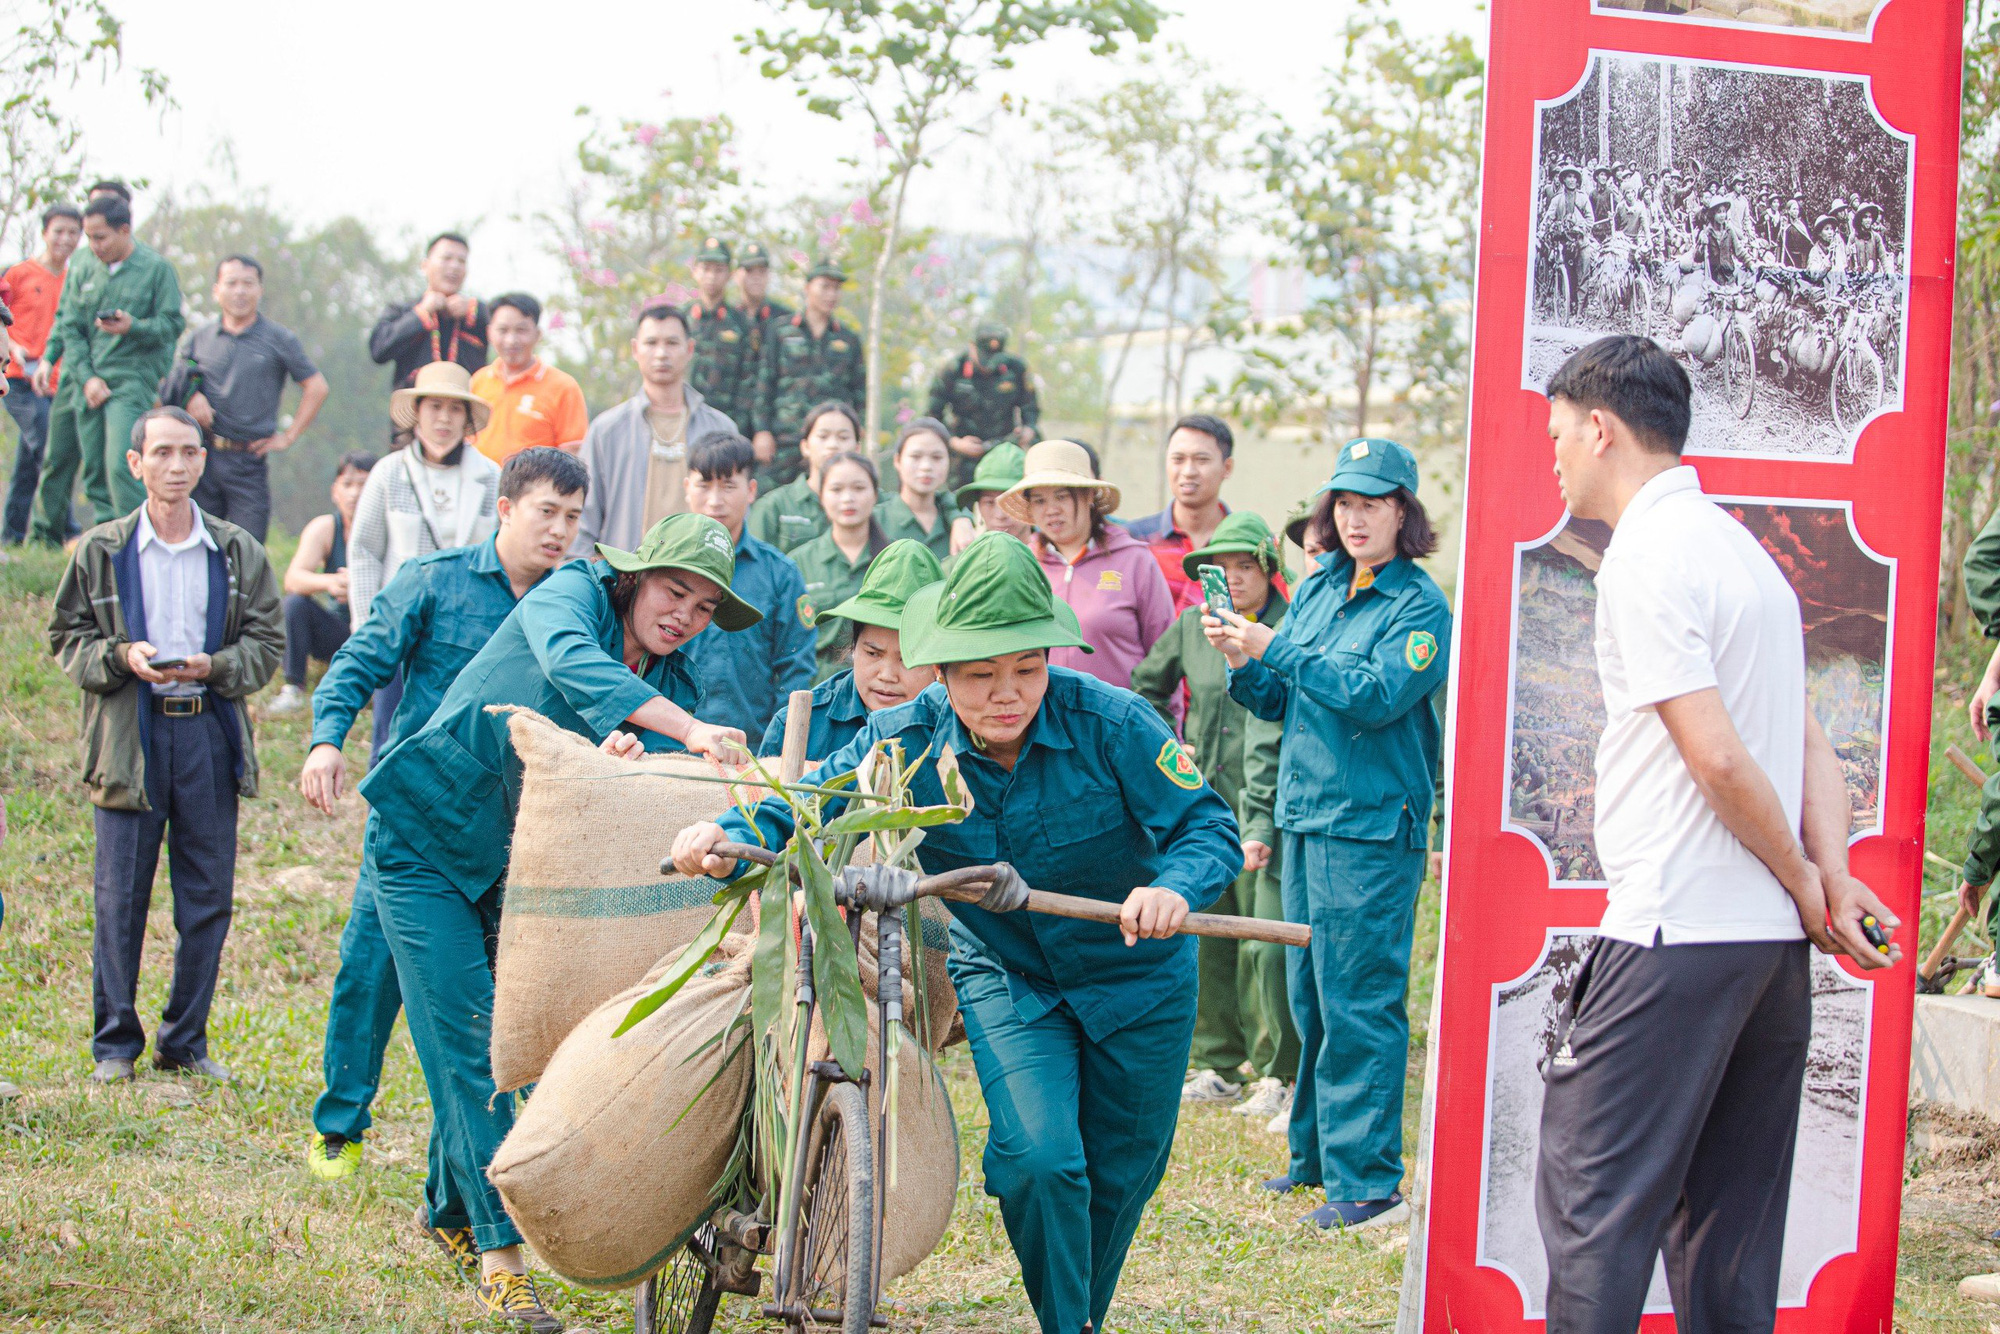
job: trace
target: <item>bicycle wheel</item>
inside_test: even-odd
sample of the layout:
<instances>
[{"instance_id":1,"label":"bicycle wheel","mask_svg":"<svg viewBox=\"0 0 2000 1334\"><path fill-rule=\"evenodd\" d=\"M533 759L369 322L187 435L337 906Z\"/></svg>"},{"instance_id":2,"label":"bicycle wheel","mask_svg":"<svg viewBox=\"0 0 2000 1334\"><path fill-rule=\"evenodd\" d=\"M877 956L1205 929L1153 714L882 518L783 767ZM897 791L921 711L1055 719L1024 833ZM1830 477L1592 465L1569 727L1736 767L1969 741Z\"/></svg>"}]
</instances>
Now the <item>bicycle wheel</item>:
<instances>
[{"instance_id":1,"label":"bicycle wheel","mask_svg":"<svg viewBox=\"0 0 2000 1334\"><path fill-rule=\"evenodd\" d=\"M867 1334L877 1296L873 1279L875 1192L873 1148L865 1095L859 1085L833 1084L821 1106L809 1158L792 1258L786 1306L797 1314L787 1317L788 1330L838 1329L843 1334Z\"/></svg>"},{"instance_id":2,"label":"bicycle wheel","mask_svg":"<svg viewBox=\"0 0 2000 1334\"><path fill-rule=\"evenodd\" d=\"M1884 389L1884 372L1879 360L1870 349L1860 346L1850 346L1842 352L1834 368L1830 390L1831 409L1843 441L1849 440L1882 403Z\"/></svg>"},{"instance_id":3,"label":"bicycle wheel","mask_svg":"<svg viewBox=\"0 0 2000 1334\"><path fill-rule=\"evenodd\" d=\"M636 1291L634 1334L709 1334L718 1309L721 1293L713 1284L711 1261L716 1241L713 1228L703 1223L689 1243L673 1255L662 1269L642 1283Z\"/></svg>"},{"instance_id":4,"label":"bicycle wheel","mask_svg":"<svg viewBox=\"0 0 2000 1334\"><path fill-rule=\"evenodd\" d=\"M1747 418L1754 400L1756 369L1755 360L1748 335L1740 320L1732 319L1725 328L1721 360L1725 402L1738 419Z\"/></svg>"}]
</instances>

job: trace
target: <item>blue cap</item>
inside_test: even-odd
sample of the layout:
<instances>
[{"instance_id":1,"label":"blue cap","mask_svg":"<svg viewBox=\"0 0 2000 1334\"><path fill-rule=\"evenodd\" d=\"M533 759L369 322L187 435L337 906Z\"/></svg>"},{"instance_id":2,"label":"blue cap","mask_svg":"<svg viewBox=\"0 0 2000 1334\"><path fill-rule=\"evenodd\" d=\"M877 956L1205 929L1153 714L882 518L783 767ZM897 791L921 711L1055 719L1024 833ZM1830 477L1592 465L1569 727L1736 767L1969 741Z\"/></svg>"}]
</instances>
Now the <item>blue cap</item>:
<instances>
[{"instance_id":1,"label":"blue cap","mask_svg":"<svg viewBox=\"0 0 2000 1334\"><path fill-rule=\"evenodd\" d=\"M1398 443L1384 438L1365 437L1351 440L1341 447L1333 476L1319 490L1319 494L1335 491L1345 491L1367 496L1385 496L1402 487L1414 495L1418 491L1419 478L1416 460L1410 450Z\"/></svg>"}]
</instances>

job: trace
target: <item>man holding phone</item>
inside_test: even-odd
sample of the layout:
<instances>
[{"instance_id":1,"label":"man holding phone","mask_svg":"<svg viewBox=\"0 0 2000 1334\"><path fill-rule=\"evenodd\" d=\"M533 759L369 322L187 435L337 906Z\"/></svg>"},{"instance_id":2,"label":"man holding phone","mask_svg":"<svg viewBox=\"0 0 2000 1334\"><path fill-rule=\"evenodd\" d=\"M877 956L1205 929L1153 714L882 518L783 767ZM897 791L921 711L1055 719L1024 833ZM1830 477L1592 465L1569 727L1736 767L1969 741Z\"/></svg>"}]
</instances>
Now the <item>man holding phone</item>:
<instances>
[{"instance_id":1,"label":"man holding phone","mask_svg":"<svg viewBox=\"0 0 2000 1334\"><path fill-rule=\"evenodd\" d=\"M257 795L258 770L246 698L262 687L278 667L285 636L277 583L261 545L236 525L205 517L189 498L206 462L200 428L182 408L151 408L130 427L126 470L144 489L145 501L125 517L85 532L58 587L47 635L61 668L83 690L82 781L94 806L93 1082L128 1082L147 1039L135 1004L146 922L162 842L167 843L177 935L172 984L154 1041L154 1067L226 1081L229 1072L208 1054L206 1024L232 911L238 799Z\"/></svg>"},{"instance_id":2,"label":"man holding phone","mask_svg":"<svg viewBox=\"0 0 2000 1334\"><path fill-rule=\"evenodd\" d=\"M137 509L147 498L143 484L125 462L126 443L138 418L152 407L185 325L180 284L172 264L133 236L130 205L114 193L91 199L84 209L83 233L97 264L69 266L55 320L61 343L63 383L82 396L75 406L74 433L51 431L34 532L38 539L59 545L66 525L72 485L84 460L87 480L102 460L108 496L87 495L99 525Z\"/></svg>"}]
</instances>

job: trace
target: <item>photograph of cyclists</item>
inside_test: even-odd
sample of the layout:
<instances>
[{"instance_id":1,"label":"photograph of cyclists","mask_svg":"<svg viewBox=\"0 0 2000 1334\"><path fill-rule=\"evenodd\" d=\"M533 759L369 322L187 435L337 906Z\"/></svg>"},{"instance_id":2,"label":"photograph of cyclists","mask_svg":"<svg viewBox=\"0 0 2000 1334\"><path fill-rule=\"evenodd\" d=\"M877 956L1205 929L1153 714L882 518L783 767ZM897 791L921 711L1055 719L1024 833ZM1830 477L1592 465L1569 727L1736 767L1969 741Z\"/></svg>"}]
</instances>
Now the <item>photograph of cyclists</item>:
<instances>
[{"instance_id":1,"label":"photograph of cyclists","mask_svg":"<svg viewBox=\"0 0 2000 1334\"><path fill-rule=\"evenodd\" d=\"M1865 36L1882 0L1783 0L1783 4L1767 0L1594 0L1593 12L1661 18L1716 25L1793 28L1824 35Z\"/></svg>"},{"instance_id":2,"label":"photograph of cyclists","mask_svg":"<svg viewBox=\"0 0 2000 1334\"><path fill-rule=\"evenodd\" d=\"M1594 658L1595 576L1610 535L1604 524L1571 517L1549 537L1518 552L1515 599L1514 659L1510 700L1508 827L1535 840L1549 858L1554 885L1603 885L1593 837L1594 758L1605 717ZM1892 566L1856 542L1846 505L1808 502L1748 503L1718 498L1725 510L1748 528L1779 564L1799 598L1806 643L1808 695L1846 776L1854 833L1873 831L1880 826L1880 762L1887 695L1886 668Z\"/></svg>"},{"instance_id":3,"label":"photograph of cyclists","mask_svg":"<svg viewBox=\"0 0 2000 1334\"><path fill-rule=\"evenodd\" d=\"M1588 930L1550 930L1544 954L1523 977L1493 987L1486 1141L1483 1161L1478 1263L1503 1270L1520 1286L1525 1319L1543 1318L1548 1267L1535 1212L1535 1174L1546 1062L1560 1057L1570 994L1596 935ZM1812 1022L1781 1264L1780 1305L1802 1305L1814 1275L1829 1261L1858 1245L1861 1126L1870 984L1851 976L1824 956L1815 955L1812 967ZM1670 1310L1665 1271L1657 1264L1645 1308L1650 1313Z\"/></svg>"},{"instance_id":4,"label":"photograph of cyclists","mask_svg":"<svg viewBox=\"0 0 2000 1334\"><path fill-rule=\"evenodd\" d=\"M1566 356L1606 333L1646 333L1682 361L1694 381L1694 415L1687 452L1848 458L1867 421L1900 407L1908 290L1906 255L1912 143L1877 117L1864 79L1594 52L1587 77L1568 95L1538 108L1532 262L1525 334L1524 387L1538 391Z\"/></svg>"}]
</instances>

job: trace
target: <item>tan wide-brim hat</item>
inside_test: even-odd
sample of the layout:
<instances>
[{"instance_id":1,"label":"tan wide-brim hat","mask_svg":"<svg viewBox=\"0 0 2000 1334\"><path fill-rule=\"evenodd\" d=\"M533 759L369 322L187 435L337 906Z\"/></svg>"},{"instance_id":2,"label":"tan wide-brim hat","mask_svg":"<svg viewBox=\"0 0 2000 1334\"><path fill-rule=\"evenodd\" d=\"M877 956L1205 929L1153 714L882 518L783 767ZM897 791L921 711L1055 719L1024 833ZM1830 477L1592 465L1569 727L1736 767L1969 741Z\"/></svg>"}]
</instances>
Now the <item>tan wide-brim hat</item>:
<instances>
[{"instance_id":1,"label":"tan wide-brim hat","mask_svg":"<svg viewBox=\"0 0 2000 1334\"><path fill-rule=\"evenodd\" d=\"M470 372L455 362L437 361L418 369L411 387L392 392L390 407L391 420L399 429L410 430L416 425L418 400L425 397L457 400L467 404L469 414L468 435L486 429L491 413L490 405L470 389Z\"/></svg>"},{"instance_id":2,"label":"tan wide-brim hat","mask_svg":"<svg viewBox=\"0 0 2000 1334\"><path fill-rule=\"evenodd\" d=\"M1092 476L1089 455L1080 444L1064 440L1044 440L1026 450L1023 476L999 497L997 502L1002 511L1017 522L1032 524L1025 496L1029 488L1079 488L1098 492L1098 506L1107 514L1116 511L1121 501L1120 488Z\"/></svg>"}]
</instances>

